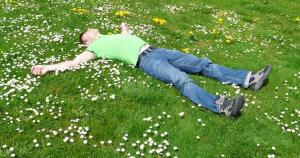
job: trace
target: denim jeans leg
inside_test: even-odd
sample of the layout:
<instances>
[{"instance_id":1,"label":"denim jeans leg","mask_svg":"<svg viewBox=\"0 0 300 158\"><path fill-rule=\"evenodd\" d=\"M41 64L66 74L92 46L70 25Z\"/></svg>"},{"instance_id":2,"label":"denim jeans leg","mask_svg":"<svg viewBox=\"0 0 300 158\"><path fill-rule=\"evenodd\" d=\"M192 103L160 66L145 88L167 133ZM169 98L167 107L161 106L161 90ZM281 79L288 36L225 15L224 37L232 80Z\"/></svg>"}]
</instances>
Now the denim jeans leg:
<instances>
[{"instance_id":1,"label":"denim jeans leg","mask_svg":"<svg viewBox=\"0 0 300 158\"><path fill-rule=\"evenodd\" d=\"M189 77L185 72L181 71L177 68L170 64L166 58L162 57L160 53L158 52L154 52L144 56L140 64L139 68L151 76L166 83L172 83L181 93L183 95L190 99L193 102L198 105L200 105L214 112L218 113L218 108L215 104L215 102L216 96L213 95L208 93L204 90L196 85L196 83L191 79Z\"/></svg>"},{"instance_id":2,"label":"denim jeans leg","mask_svg":"<svg viewBox=\"0 0 300 158\"><path fill-rule=\"evenodd\" d=\"M163 48L164 49L161 49L163 53L160 54L166 58L167 58L168 62L174 66L175 67L187 73L193 74L197 74L203 70L208 64L213 63L207 58L199 58L191 54L184 53L176 50L172 50Z\"/></svg>"},{"instance_id":3,"label":"denim jeans leg","mask_svg":"<svg viewBox=\"0 0 300 158\"><path fill-rule=\"evenodd\" d=\"M215 79L222 82L227 82L236 84L245 87L243 88L248 88L248 84L250 77L251 72L249 71L241 70L226 68L226 67L215 64L214 64L207 58L199 58L191 54L182 53L182 52L175 50L171 50L163 48L162 49L160 49L164 52L160 54L168 59L169 63L171 64L182 71L189 73L204 74L202 75L207 76Z\"/></svg>"},{"instance_id":4,"label":"denim jeans leg","mask_svg":"<svg viewBox=\"0 0 300 158\"><path fill-rule=\"evenodd\" d=\"M247 80L249 80L249 75L251 72L243 70L237 69L233 69L218 65L219 64L210 64L206 66L201 72L204 76L207 76L215 79L222 82L228 82L232 84L236 84L244 87L247 88Z\"/></svg>"}]
</instances>

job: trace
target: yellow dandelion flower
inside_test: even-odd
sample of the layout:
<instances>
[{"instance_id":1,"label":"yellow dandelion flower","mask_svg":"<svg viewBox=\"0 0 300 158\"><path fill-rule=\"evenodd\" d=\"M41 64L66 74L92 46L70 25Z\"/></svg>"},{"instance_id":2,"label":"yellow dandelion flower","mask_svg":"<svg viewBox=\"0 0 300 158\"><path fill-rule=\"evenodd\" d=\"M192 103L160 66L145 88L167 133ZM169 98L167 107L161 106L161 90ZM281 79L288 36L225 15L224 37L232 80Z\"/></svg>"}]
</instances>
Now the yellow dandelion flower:
<instances>
[{"instance_id":1,"label":"yellow dandelion flower","mask_svg":"<svg viewBox=\"0 0 300 158\"><path fill-rule=\"evenodd\" d=\"M113 33L114 32L115 33L119 32L119 29L118 28L114 29Z\"/></svg>"},{"instance_id":2,"label":"yellow dandelion flower","mask_svg":"<svg viewBox=\"0 0 300 158\"><path fill-rule=\"evenodd\" d=\"M217 34L217 29L215 28L212 29L212 34Z\"/></svg>"},{"instance_id":3,"label":"yellow dandelion flower","mask_svg":"<svg viewBox=\"0 0 300 158\"><path fill-rule=\"evenodd\" d=\"M183 48L182 51L186 53L189 53L190 49L188 48Z\"/></svg>"},{"instance_id":4,"label":"yellow dandelion flower","mask_svg":"<svg viewBox=\"0 0 300 158\"><path fill-rule=\"evenodd\" d=\"M157 18L158 17L152 19L154 22L159 24L162 25L166 24L166 20L165 19Z\"/></svg>"},{"instance_id":5,"label":"yellow dandelion flower","mask_svg":"<svg viewBox=\"0 0 300 158\"><path fill-rule=\"evenodd\" d=\"M228 39L232 39L232 36L228 35L226 35L225 38Z\"/></svg>"},{"instance_id":6,"label":"yellow dandelion flower","mask_svg":"<svg viewBox=\"0 0 300 158\"><path fill-rule=\"evenodd\" d=\"M218 19L218 23L221 24L223 23L223 18L219 17Z\"/></svg>"},{"instance_id":7,"label":"yellow dandelion flower","mask_svg":"<svg viewBox=\"0 0 300 158\"><path fill-rule=\"evenodd\" d=\"M155 22L159 22L159 18L153 18L154 23Z\"/></svg>"},{"instance_id":8,"label":"yellow dandelion flower","mask_svg":"<svg viewBox=\"0 0 300 158\"><path fill-rule=\"evenodd\" d=\"M227 43L231 43L233 39L232 36L228 35L226 35L225 38L225 42Z\"/></svg>"},{"instance_id":9,"label":"yellow dandelion flower","mask_svg":"<svg viewBox=\"0 0 300 158\"><path fill-rule=\"evenodd\" d=\"M118 11L114 14L117 16L121 16L121 17L129 15L131 13L129 11L125 11L122 10Z\"/></svg>"},{"instance_id":10,"label":"yellow dandelion flower","mask_svg":"<svg viewBox=\"0 0 300 158\"><path fill-rule=\"evenodd\" d=\"M296 22L300 22L300 17L296 17L295 20Z\"/></svg>"},{"instance_id":11,"label":"yellow dandelion flower","mask_svg":"<svg viewBox=\"0 0 300 158\"><path fill-rule=\"evenodd\" d=\"M160 19L159 23L160 25L164 25L166 22L166 20L162 19Z\"/></svg>"},{"instance_id":12,"label":"yellow dandelion flower","mask_svg":"<svg viewBox=\"0 0 300 158\"><path fill-rule=\"evenodd\" d=\"M88 12L86 9L78 8L73 8L70 10L76 14L77 14L81 15L84 14Z\"/></svg>"},{"instance_id":13,"label":"yellow dandelion flower","mask_svg":"<svg viewBox=\"0 0 300 158\"><path fill-rule=\"evenodd\" d=\"M16 4L16 1L12 0L9 0L8 3L11 4Z\"/></svg>"},{"instance_id":14,"label":"yellow dandelion flower","mask_svg":"<svg viewBox=\"0 0 300 158\"><path fill-rule=\"evenodd\" d=\"M124 12L122 11L120 11L119 16L124 16Z\"/></svg>"}]
</instances>

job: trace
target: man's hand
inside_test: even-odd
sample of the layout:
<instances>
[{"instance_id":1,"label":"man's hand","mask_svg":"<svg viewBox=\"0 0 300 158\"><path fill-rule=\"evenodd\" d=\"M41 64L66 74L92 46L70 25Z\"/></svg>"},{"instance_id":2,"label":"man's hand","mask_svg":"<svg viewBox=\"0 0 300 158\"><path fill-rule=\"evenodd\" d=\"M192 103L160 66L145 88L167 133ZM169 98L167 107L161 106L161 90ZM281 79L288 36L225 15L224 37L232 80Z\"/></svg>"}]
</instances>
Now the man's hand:
<instances>
[{"instance_id":1,"label":"man's hand","mask_svg":"<svg viewBox=\"0 0 300 158\"><path fill-rule=\"evenodd\" d=\"M122 22L120 26L121 26L122 29L128 29L128 24L124 22Z\"/></svg>"},{"instance_id":2,"label":"man's hand","mask_svg":"<svg viewBox=\"0 0 300 158\"><path fill-rule=\"evenodd\" d=\"M128 31L128 23L127 25L124 21L120 26L122 30L122 34L129 34Z\"/></svg>"},{"instance_id":3,"label":"man's hand","mask_svg":"<svg viewBox=\"0 0 300 158\"><path fill-rule=\"evenodd\" d=\"M31 70L32 74L37 75L43 75L47 73L48 71L48 70L46 65L36 65L32 67Z\"/></svg>"}]
</instances>

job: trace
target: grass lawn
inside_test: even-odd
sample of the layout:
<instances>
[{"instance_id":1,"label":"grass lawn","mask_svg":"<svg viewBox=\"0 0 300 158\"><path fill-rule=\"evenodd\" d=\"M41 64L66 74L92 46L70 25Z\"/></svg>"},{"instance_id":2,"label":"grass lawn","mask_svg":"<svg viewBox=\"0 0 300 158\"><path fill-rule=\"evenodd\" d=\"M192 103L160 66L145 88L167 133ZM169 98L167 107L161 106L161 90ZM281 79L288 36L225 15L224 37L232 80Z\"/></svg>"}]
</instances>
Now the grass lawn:
<instances>
[{"instance_id":1,"label":"grass lawn","mask_svg":"<svg viewBox=\"0 0 300 158\"><path fill-rule=\"evenodd\" d=\"M238 1L228 0L224 1L214 0L161 0L147 1L129 0L122 1L108 0L76 0L72 1L62 0L1 0L0 23L0 157L132 157L183 157L187 158L204 157L300 157L300 93L300 0L242 0ZM190 74L191 78L201 87L213 94L222 94L231 97L238 93L245 95L247 102L239 119L233 119L218 115L196 105L186 98L173 86L150 77L140 70L119 60L98 59L78 67L75 71L50 73L42 77L33 76L30 72L30 67L36 64L50 64L72 59L85 49L79 43L79 34L88 28L98 28L102 34L111 34L120 33L119 24L127 22L135 35L156 46L179 50L200 57L207 57L216 63L230 67L256 71L268 64L274 65L267 86L257 92L222 83L206 77Z\"/></svg>"}]
</instances>

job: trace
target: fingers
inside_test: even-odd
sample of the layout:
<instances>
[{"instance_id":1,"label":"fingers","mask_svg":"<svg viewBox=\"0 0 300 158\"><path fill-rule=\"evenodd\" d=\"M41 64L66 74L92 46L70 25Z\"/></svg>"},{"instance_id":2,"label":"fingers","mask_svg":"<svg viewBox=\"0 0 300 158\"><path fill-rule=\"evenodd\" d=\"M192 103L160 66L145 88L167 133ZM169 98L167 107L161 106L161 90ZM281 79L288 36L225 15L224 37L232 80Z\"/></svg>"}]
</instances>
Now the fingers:
<instances>
[{"instance_id":1,"label":"fingers","mask_svg":"<svg viewBox=\"0 0 300 158\"><path fill-rule=\"evenodd\" d=\"M128 27L128 24L124 22L122 22L120 26L123 27Z\"/></svg>"},{"instance_id":2,"label":"fingers","mask_svg":"<svg viewBox=\"0 0 300 158\"><path fill-rule=\"evenodd\" d=\"M38 75L43 75L43 70L42 69L38 69L37 74Z\"/></svg>"},{"instance_id":3,"label":"fingers","mask_svg":"<svg viewBox=\"0 0 300 158\"><path fill-rule=\"evenodd\" d=\"M34 67L31 68L31 73L33 73Z\"/></svg>"},{"instance_id":4,"label":"fingers","mask_svg":"<svg viewBox=\"0 0 300 158\"><path fill-rule=\"evenodd\" d=\"M36 73L37 75L41 75L41 71L42 73L41 69L38 69Z\"/></svg>"},{"instance_id":5,"label":"fingers","mask_svg":"<svg viewBox=\"0 0 300 158\"><path fill-rule=\"evenodd\" d=\"M35 74L36 68L36 66L34 66L31 68L31 72L34 74Z\"/></svg>"},{"instance_id":6,"label":"fingers","mask_svg":"<svg viewBox=\"0 0 300 158\"><path fill-rule=\"evenodd\" d=\"M33 71L33 74L38 75L38 73L39 69L37 68L36 67Z\"/></svg>"},{"instance_id":7,"label":"fingers","mask_svg":"<svg viewBox=\"0 0 300 158\"><path fill-rule=\"evenodd\" d=\"M33 66L31 68L31 72L34 72L38 67L38 65Z\"/></svg>"},{"instance_id":8,"label":"fingers","mask_svg":"<svg viewBox=\"0 0 300 158\"><path fill-rule=\"evenodd\" d=\"M34 66L31 68L31 72L35 75L39 75L39 74L41 70L42 69L38 66Z\"/></svg>"},{"instance_id":9,"label":"fingers","mask_svg":"<svg viewBox=\"0 0 300 158\"><path fill-rule=\"evenodd\" d=\"M34 65L36 66L32 66L31 69L31 73L35 75L43 75L47 73L48 71L47 67L44 65Z\"/></svg>"},{"instance_id":10,"label":"fingers","mask_svg":"<svg viewBox=\"0 0 300 158\"><path fill-rule=\"evenodd\" d=\"M31 67L31 72L33 72L33 69L36 67L34 66Z\"/></svg>"}]
</instances>

